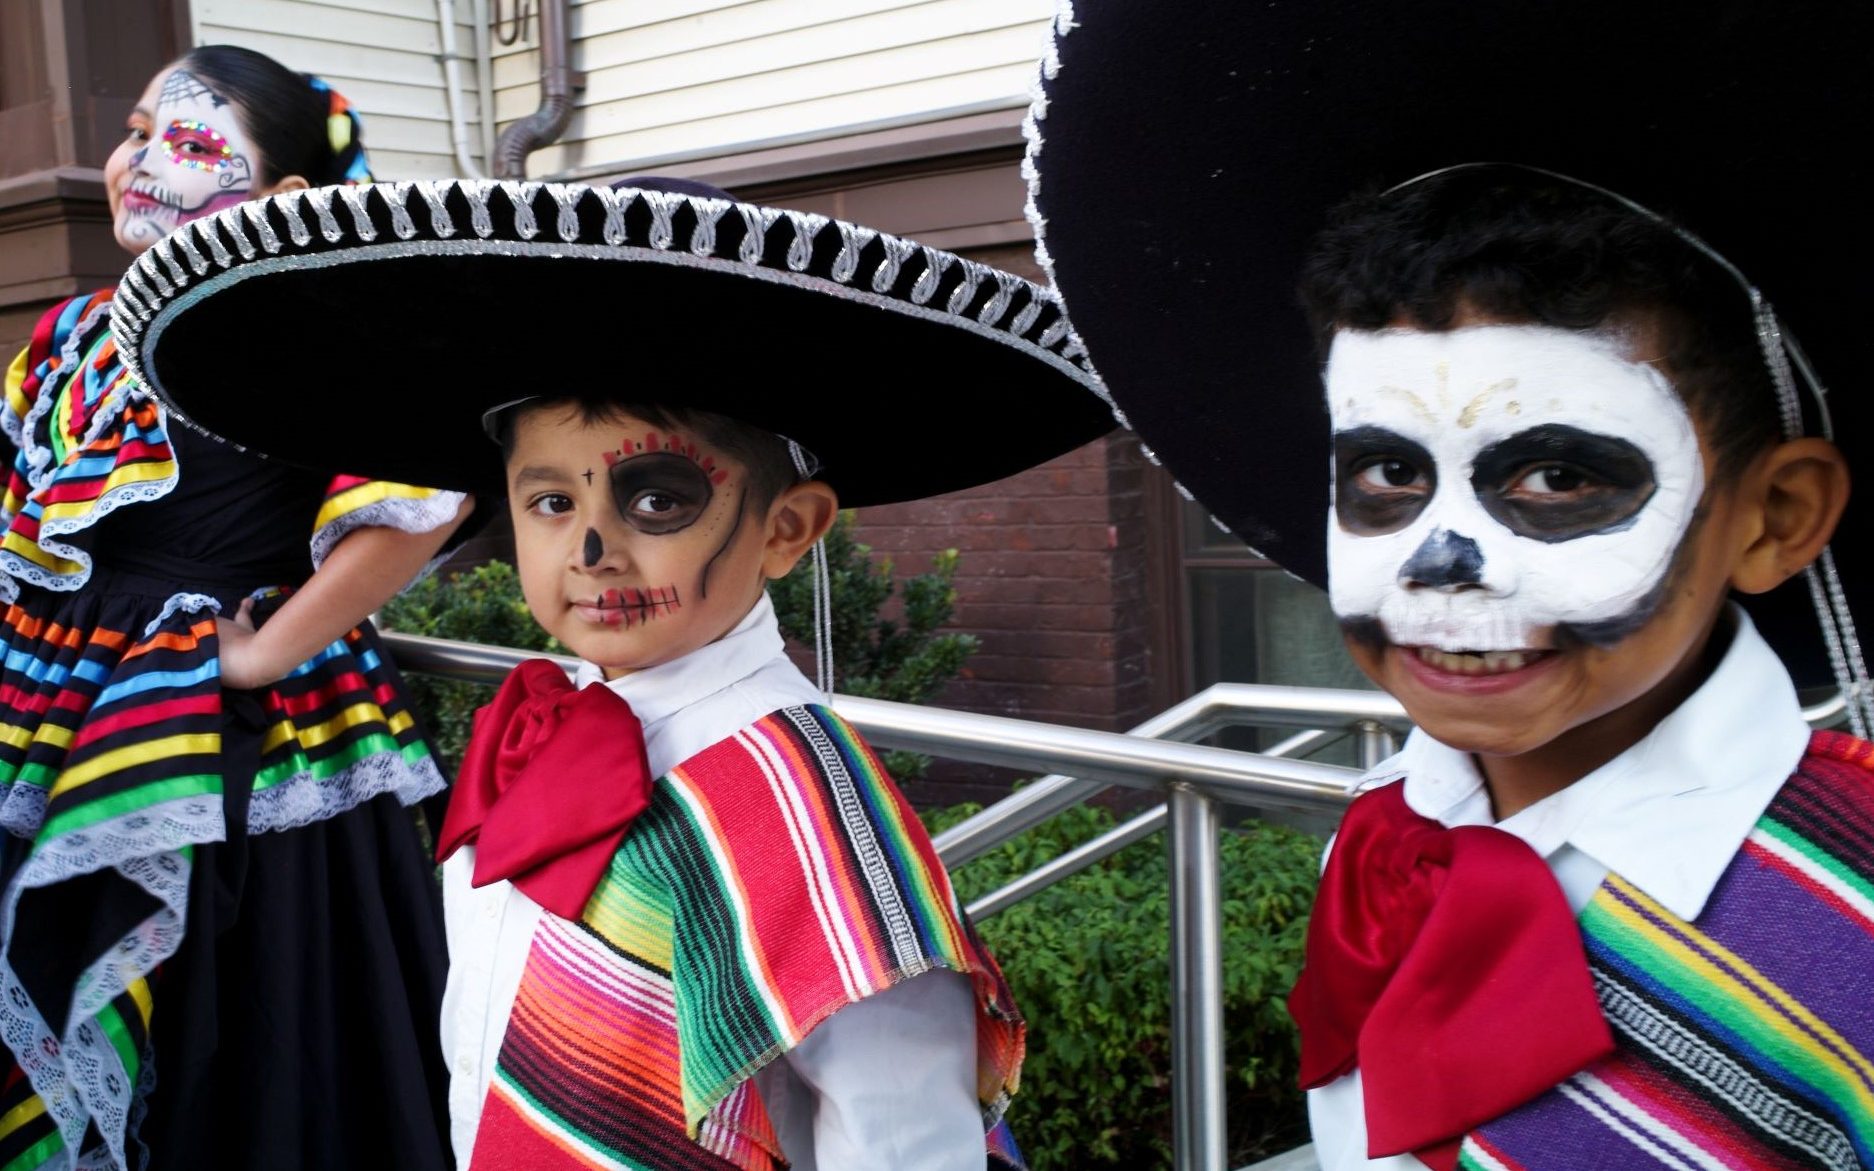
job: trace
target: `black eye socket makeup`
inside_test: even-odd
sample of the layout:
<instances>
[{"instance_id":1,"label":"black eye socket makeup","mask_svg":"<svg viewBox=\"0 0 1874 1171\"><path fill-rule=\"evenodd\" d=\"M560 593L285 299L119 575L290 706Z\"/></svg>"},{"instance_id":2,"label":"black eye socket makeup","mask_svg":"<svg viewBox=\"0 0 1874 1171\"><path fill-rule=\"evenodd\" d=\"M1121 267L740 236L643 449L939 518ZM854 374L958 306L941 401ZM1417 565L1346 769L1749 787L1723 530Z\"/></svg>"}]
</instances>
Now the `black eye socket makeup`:
<instances>
[{"instance_id":1,"label":"black eye socket makeup","mask_svg":"<svg viewBox=\"0 0 1874 1171\"><path fill-rule=\"evenodd\" d=\"M651 535L667 535L684 530L694 524L708 508L715 490L708 471L686 456L670 452L649 452L616 461L609 469L614 502L624 520L636 530Z\"/></svg>"},{"instance_id":2,"label":"black eye socket makeup","mask_svg":"<svg viewBox=\"0 0 1874 1171\"><path fill-rule=\"evenodd\" d=\"M1425 447L1384 427L1365 426L1337 432L1334 437L1334 506L1337 519L1344 531L1361 536L1385 535L1408 526L1432 498L1436 485L1435 464Z\"/></svg>"},{"instance_id":3,"label":"black eye socket makeup","mask_svg":"<svg viewBox=\"0 0 1874 1171\"><path fill-rule=\"evenodd\" d=\"M1559 424L1535 427L1505 438L1480 451L1473 462L1472 485L1487 513L1517 535L1547 543L1557 543L1597 534L1620 531L1635 521L1657 488L1652 462L1638 447L1626 440Z\"/></svg>"}]
</instances>

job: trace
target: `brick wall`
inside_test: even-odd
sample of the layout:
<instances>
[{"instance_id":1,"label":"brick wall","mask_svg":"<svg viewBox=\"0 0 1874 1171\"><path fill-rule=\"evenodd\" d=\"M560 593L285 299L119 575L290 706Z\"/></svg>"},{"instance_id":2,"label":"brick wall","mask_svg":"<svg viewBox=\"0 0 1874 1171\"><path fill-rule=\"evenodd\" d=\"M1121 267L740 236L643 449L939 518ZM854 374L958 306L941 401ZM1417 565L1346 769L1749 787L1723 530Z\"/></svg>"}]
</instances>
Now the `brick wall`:
<instances>
[{"instance_id":1,"label":"brick wall","mask_svg":"<svg viewBox=\"0 0 1874 1171\"><path fill-rule=\"evenodd\" d=\"M977 636L982 644L962 675L932 701L938 706L1109 730L1123 730L1152 713L1145 561L1144 463L1132 438L1114 435L998 483L939 498L860 510L857 535L904 574L920 573L944 548L960 550L954 629ZM999 797L1015 774L984 768L941 764L913 796L921 802Z\"/></svg>"}]
</instances>

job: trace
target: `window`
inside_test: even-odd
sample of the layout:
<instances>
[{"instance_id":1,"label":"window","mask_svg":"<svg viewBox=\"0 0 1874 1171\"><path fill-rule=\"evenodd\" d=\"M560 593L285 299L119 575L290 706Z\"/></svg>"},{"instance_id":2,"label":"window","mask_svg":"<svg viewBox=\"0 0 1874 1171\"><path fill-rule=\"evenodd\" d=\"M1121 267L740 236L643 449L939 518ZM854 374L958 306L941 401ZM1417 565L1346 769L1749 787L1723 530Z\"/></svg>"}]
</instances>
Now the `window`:
<instances>
[{"instance_id":1,"label":"window","mask_svg":"<svg viewBox=\"0 0 1874 1171\"><path fill-rule=\"evenodd\" d=\"M1338 627L1324 593L1253 554L1241 541L1216 526L1200 506L1173 495L1178 537L1171 591L1183 619L1178 625L1188 695L1219 681L1344 688L1373 688L1345 652ZM1242 749L1266 748L1291 733L1278 729L1231 729L1216 739L1219 744ZM1314 755L1314 759L1352 766L1357 751L1349 740Z\"/></svg>"}]
</instances>

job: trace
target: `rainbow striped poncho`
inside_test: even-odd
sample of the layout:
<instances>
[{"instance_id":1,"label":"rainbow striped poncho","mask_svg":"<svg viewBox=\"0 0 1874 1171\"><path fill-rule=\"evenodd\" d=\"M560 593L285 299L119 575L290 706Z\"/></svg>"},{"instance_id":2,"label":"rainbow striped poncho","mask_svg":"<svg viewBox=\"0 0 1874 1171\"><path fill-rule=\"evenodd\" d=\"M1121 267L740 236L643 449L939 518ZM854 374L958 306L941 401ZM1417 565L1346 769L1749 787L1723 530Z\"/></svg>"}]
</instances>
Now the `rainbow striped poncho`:
<instances>
[{"instance_id":1,"label":"rainbow striped poncho","mask_svg":"<svg viewBox=\"0 0 1874 1171\"><path fill-rule=\"evenodd\" d=\"M768 1171L786 1165L751 1076L840 1009L920 973L943 968L971 976L977 993L978 1084L990 1160L1020 1166L999 1119L1017 1083L1024 1029L995 962L968 926L927 835L877 759L851 727L823 707L778 710L684 762L656 784L650 806L635 822L579 921L541 917L477 1132L471 1168L614 1168L632 1171Z\"/></svg>"},{"instance_id":2,"label":"rainbow striped poncho","mask_svg":"<svg viewBox=\"0 0 1874 1171\"><path fill-rule=\"evenodd\" d=\"M1534 1171L1545 1168L1700 1169L1856 1171L1874 1166L1874 745L1824 731L1750 834L1695 923L1682 921L1618 876L1610 876L1580 915L1589 962L1618 1050L1547 1093L1466 1137L1457 1164L1471 1171Z\"/></svg>"}]
</instances>

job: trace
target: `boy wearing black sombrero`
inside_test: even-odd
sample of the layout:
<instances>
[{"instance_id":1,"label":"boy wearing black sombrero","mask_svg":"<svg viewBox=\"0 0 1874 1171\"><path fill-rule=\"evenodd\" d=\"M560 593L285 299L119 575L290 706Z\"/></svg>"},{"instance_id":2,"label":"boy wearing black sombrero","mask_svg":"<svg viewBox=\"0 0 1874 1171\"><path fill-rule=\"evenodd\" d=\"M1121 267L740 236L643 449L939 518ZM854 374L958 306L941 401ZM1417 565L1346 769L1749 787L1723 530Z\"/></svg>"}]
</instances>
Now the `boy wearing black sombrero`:
<instances>
[{"instance_id":1,"label":"boy wearing black sombrero","mask_svg":"<svg viewBox=\"0 0 1874 1171\"><path fill-rule=\"evenodd\" d=\"M1419 724L1401 752L1366 777L1331 849L1292 1006L1322 1168L1853 1168L1874 1165L1874 749L1864 739L1872 707L1851 604L1870 573L1827 546L1866 539L1865 515L1845 508L1865 419L1860 373L1868 244L1849 185L1830 181L1840 141L1866 122L1866 10L1830 5L1476 4L1136 5L1079 2L1059 25L1031 141L1036 217L1073 318L1124 417L1218 520L1286 569L1325 587L1353 658ZM1795 683L1834 685L1854 734L1809 731Z\"/></svg>"},{"instance_id":2,"label":"boy wearing black sombrero","mask_svg":"<svg viewBox=\"0 0 1874 1171\"><path fill-rule=\"evenodd\" d=\"M537 621L584 660L575 682L544 660L519 667L481 713L440 835L452 960L444 1023L456 1154L464 1167L947 1171L1021 1165L1000 1115L1016 1085L1024 1029L994 961L973 935L926 834L871 750L789 660L764 586L811 553L841 507L911 498L996 479L1096 437L1111 425L1051 295L1019 278L850 223L749 205L695 184L648 180L609 189L533 184L440 183L305 193L202 222L154 248L115 324L142 377L178 417L275 457L356 467L423 467L430 479L509 498L522 591ZM280 422L229 401L186 357L209 336L295 354L283 364L331 423ZM258 323L292 319L315 303L376 343L367 388L315 343L257 336ZM919 426L888 428L865 406L883 391L928 407ZM991 434L963 422L1013 398L1037 423Z\"/></svg>"}]
</instances>

